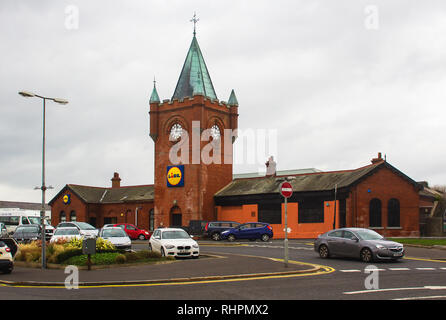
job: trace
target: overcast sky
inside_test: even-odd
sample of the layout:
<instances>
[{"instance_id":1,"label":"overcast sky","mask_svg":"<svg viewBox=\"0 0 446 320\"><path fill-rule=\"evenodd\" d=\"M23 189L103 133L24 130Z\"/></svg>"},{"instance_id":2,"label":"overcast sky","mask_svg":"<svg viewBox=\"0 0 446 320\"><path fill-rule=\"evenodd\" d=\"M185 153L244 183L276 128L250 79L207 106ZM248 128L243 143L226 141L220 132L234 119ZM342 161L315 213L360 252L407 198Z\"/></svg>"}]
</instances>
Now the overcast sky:
<instances>
[{"instance_id":1,"label":"overcast sky","mask_svg":"<svg viewBox=\"0 0 446 320\"><path fill-rule=\"evenodd\" d=\"M41 193L32 189L41 185L42 103L40 99L21 97L17 92L23 90L70 100L66 107L49 101L47 105L46 183L55 187L47 192L48 201L67 183L108 187L114 171L120 172L123 185L152 184L154 177L154 144L149 135L149 99L155 75L160 99L171 99L192 38L193 25L190 21L195 10L198 16L197 37L219 100L227 101L233 88L239 101L239 129L272 130L277 136L276 155L278 170L314 167L326 171L358 168L367 164L381 151L390 163L415 180L427 180L431 185L446 184L446 109L446 1L332 0L316 1L278 0L272 1L210 0L54 1L37 1L1 0L0 7L0 200L40 202ZM267 155L254 164L236 164L234 173L258 171L266 160Z\"/></svg>"}]
</instances>

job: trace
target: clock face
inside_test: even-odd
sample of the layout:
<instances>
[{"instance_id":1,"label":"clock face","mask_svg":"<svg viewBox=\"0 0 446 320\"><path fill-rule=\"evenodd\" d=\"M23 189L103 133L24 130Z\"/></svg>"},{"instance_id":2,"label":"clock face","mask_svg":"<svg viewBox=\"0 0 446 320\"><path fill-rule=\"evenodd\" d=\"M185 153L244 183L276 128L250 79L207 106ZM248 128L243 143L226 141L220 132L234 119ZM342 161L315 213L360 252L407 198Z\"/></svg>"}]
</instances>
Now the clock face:
<instances>
[{"instance_id":1,"label":"clock face","mask_svg":"<svg viewBox=\"0 0 446 320\"><path fill-rule=\"evenodd\" d=\"M170 134L170 139L171 141L175 141L179 139L181 137L183 130L182 126L178 123L176 123L171 127Z\"/></svg>"},{"instance_id":2,"label":"clock face","mask_svg":"<svg viewBox=\"0 0 446 320\"><path fill-rule=\"evenodd\" d=\"M219 127L217 125L213 125L211 128L211 135L214 140L216 140L220 139L221 134L220 131Z\"/></svg>"}]
</instances>

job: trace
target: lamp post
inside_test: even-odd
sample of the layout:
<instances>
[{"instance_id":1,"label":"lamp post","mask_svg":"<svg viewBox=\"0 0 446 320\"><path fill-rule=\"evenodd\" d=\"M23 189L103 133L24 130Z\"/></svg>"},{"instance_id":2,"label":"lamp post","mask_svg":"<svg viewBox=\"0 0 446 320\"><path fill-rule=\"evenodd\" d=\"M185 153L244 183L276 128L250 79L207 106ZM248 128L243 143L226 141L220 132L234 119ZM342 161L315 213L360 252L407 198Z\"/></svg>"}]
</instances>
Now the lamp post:
<instances>
[{"instance_id":1,"label":"lamp post","mask_svg":"<svg viewBox=\"0 0 446 320\"><path fill-rule=\"evenodd\" d=\"M41 257L42 263L42 269L46 269L46 255L45 222L45 191L48 189L45 184L45 118L46 104L46 100L50 100L60 104L66 104L69 102L63 99L46 97L42 96L29 92L21 91L18 93L24 97L36 97L42 99L43 103L43 132L42 155L42 183L40 188L42 192L41 215L41 224L42 232L41 230L42 249L42 253Z\"/></svg>"}]
</instances>

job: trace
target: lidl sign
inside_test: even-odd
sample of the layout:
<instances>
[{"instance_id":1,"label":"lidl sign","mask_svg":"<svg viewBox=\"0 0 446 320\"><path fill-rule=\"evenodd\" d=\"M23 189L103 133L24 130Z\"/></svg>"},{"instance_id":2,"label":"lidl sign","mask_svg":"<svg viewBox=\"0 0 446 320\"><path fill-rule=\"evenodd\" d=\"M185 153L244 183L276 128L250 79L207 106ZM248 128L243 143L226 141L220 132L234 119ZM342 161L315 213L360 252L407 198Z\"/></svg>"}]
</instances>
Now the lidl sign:
<instances>
[{"instance_id":1,"label":"lidl sign","mask_svg":"<svg viewBox=\"0 0 446 320\"><path fill-rule=\"evenodd\" d=\"M69 194L65 194L63 197L63 203L66 204L70 204L71 202L71 195Z\"/></svg>"},{"instance_id":2,"label":"lidl sign","mask_svg":"<svg viewBox=\"0 0 446 320\"><path fill-rule=\"evenodd\" d=\"M178 165L176 166L168 166L167 169L167 187L183 187L184 185L184 165Z\"/></svg>"}]
</instances>

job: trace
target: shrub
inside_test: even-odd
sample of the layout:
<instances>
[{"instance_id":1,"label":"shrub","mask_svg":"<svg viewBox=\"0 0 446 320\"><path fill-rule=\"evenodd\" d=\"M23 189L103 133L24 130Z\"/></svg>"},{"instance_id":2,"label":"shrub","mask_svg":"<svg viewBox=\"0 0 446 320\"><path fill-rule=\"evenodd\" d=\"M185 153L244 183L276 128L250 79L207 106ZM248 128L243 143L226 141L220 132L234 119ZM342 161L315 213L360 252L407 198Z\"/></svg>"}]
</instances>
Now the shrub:
<instances>
[{"instance_id":1,"label":"shrub","mask_svg":"<svg viewBox=\"0 0 446 320\"><path fill-rule=\"evenodd\" d=\"M96 243L96 250L99 251L112 250L116 250L115 246L108 240L104 240L103 238L97 238Z\"/></svg>"},{"instance_id":2,"label":"shrub","mask_svg":"<svg viewBox=\"0 0 446 320\"><path fill-rule=\"evenodd\" d=\"M55 258L56 263L62 264L61 263L67 264L65 262L65 261L73 257L82 255L82 249L72 248L68 248L70 249L65 248L65 250L58 254Z\"/></svg>"},{"instance_id":3,"label":"shrub","mask_svg":"<svg viewBox=\"0 0 446 320\"><path fill-rule=\"evenodd\" d=\"M140 259L137 252L126 252L125 254L126 260L130 262L140 260Z\"/></svg>"},{"instance_id":4,"label":"shrub","mask_svg":"<svg viewBox=\"0 0 446 320\"><path fill-rule=\"evenodd\" d=\"M124 254L120 254L116 256L115 261L118 264L122 264L126 262L127 260L126 256Z\"/></svg>"},{"instance_id":5,"label":"shrub","mask_svg":"<svg viewBox=\"0 0 446 320\"><path fill-rule=\"evenodd\" d=\"M115 263L116 259L120 254L115 252L113 253L98 253L94 255L91 255L91 260L93 265L107 265ZM86 255L77 255L79 256L74 256L64 261L64 264L70 265L74 265L83 266L87 265L88 256Z\"/></svg>"},{"instance_id":6,"label":"shrub","mask_svg":"<svg viewBox=\"0 0 446 320\"><path fill-rule=\"evenodd\" d=\"M39 247L37 241L34 241L28 244L19 244L18 247L18 252L15 258L18 261L28 261L26 262L38 261L41 255L41 247Z\"/></svg>"}]
</instances>

